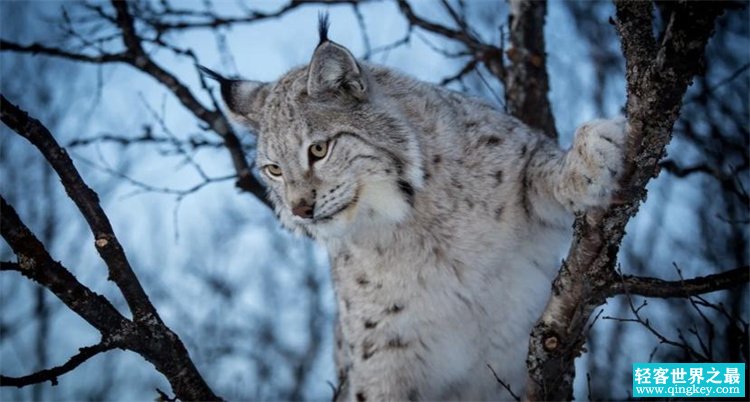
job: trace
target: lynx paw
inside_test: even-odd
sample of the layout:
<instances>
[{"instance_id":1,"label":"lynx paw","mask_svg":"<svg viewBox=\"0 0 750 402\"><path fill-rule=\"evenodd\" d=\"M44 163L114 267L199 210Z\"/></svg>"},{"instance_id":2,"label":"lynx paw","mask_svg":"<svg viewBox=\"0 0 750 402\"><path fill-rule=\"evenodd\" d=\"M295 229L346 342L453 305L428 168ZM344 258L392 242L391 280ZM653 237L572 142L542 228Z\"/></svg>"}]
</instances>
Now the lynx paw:
<instances>
[{"instance_id":1,"label":"lynx paw","mask_svg":"<svg viewBox=\"0 0 750 402\"><path fill-rule=\"evenodd\" d=\"M623 170L625 153L625 142L627 131L627 120L623 117L609 120L597 120L585 123L577 130L573 146L566 156L563 179L559 184L558 193L565 204L572 210L584 210L589 208L605 206L612 202L613 193L619 188L617 184Z\"/></svg>"}]
</instances>

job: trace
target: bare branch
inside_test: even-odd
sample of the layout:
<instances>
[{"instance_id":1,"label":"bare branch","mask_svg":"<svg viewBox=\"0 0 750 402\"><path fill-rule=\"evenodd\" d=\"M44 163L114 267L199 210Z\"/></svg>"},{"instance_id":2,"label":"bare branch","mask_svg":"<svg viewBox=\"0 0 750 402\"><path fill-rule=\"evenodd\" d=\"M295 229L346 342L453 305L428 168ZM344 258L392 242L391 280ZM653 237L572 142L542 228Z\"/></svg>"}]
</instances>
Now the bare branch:
<instances>
[{"instance_id":1,"label":"bare branch","mask_svg":"<svg viewBox=\"0 0 750 402\"><path fill-rule=\"evenodd\" d=\"M521 398L516 394L513 391L508 383L499 378L499 377L496 372L490 364L487 364L487 366L492 373L497 382L508 391L508 392L515 401L521 401Z\"/></svg>"},{"instance_id":2,"label":"bare branch","mask_svg":"<svg viewBox=\"0 0 750 402\"><path fill-rule=\"evenodd\" d=\"M277 18L282 16L292 10L305 5L318 3L331 5L336 4L356 4L359 0L311 0L305 1L293 0L284 5L276 11L267 13L249 9L246 15L234 16L220 16L215 13L195 10L167 8L160 13L163 15L170 16L191 17L195 20L184 19L174 22L164 21L164 19L153 19L143 16L142 20L155 30L159 34L171 31L191 29L212 29L229 26L254 23L263 20Z\"/></svg>"},{"instance_id":3,"label":"bare branch","mask_svg":"<svg viewBox=\"0 0 750 402\"><path fill-rule=\"evenodd\" d=\"M68 270L50 256L43 245L20 219L13 207L6 202L4 198L0 196L0 230L2 236L18 256L18 263L3 263L2 271L16 271L36 282L53 292L63 303L102 333L110 333L126 325L125 319L106 298L90 290L79 282Z\"/></svg>"},{"instance_id":4,"label":"bare branch","mask_svg":"<svg viewBox=\"0 0 750 402\"><path fill-rule=\"evenodd\" d=\"M57 378L73 370L89 359L99 354L110 350L116 347L115 344L108 342L102 342L95 345L80 348L79 352L62 365L36 372L32 374L20 377L0 376L0 386L12 386L20 388L26 386L50 381L52 385L57 385Z\"/></svg>"},{"instance_id":5,"label":"bare branch","mask_svg":"<svg viewBox=\"0 0 750 402\"><path fill-rule=\"evenodd\" d=\"M1 96L0 118L12 129L35 145L50 163L60 178L69 196L73 200L88 222L96 240L96 247L109 269L110 277L121 290L135 319L131 321L126 319L104 298L80 284L72 274L49 256L43 245L21 221L11 206L0 196L0 231L19 259L18 264L3 264L3 270L13 269L36 281L52 291L69 307L101 332L105 339L117 339L117 346L136 352L154 365L168 380L177 396L183 400L220 400L207 385L191 360L180 338L164 324L139 283L100 205L97 194L85 184L64 149L59 146L46 127Z\"/></svg>"},{"instance_id":6,"label":"bare branch","mask_svg":"<svg viewBox=\"0 0 750 402\"><path fill-rule=\"evenodd\" d=\"M77 147L81 147L99 143L111 143L125 146L143 143L164 144L179 147L186 147L191 149L206 148L218 148L223 147L223 143L207 140L196 136L183 140L176 139L171 137L154 136L150 131L138 136L123 136L109 133L105 133L95 136L83 138L77 138L69 142L67 146L72 148Z\"/></svg>"},{"instance_id":7,"label":"bare branch","mask_svg":"<svg viewBox=\"0 0 750 402\"><path fill-rule=\"evenodd\" d=\"M98 195L90 188L84 182L67 153L56 141L48 130L38 121L1 96L0 117L6 125L33 144L44 156L60 177L69 196L74 202L88 223L96 243L96 249L109 268L109 277L120 289L135 317L141 319L150 316L158 316L137 279L109 221L99 203Z\"/></svg>"},{"instance_id":8,"label":"bare branch","mask_svg":"<svg viewBox=\"0 0 750 402\"><path fill-rule=\"evenodd\" d=\"M483 48L487 46L482 44L479 40L467 32L465 31L453 29L424 19L416 15L416 14L406 0L398 0L398 4L402 12L411 25L417 26L427 31L441 35L447 38L461 42L468 47L475 50Z\"/></svg>"},{"instance_id":9,"label":"bare branch","mask_svg":"<svg viewBox=\"0 0 750 402\"><path fill-rule=\"evenodd\" d=\"M372 52L372 48L366 25L364 16L359 6L359 3L352 3L352 9L354 13L358 23L364 47L365 55L370 55Z\"/></svg>"},{"instance_id":10,"label":"bare branch","mask_svg":"<svg viewBox=\"0 0 750 402\"><path fill-rule=\"evenodd\" d=\"M686 177L694 173L704 173L708 175L713 176L720 180L725 180L725 175L721 171L712 167L707 164L699 164L688 167L680 167L674 160L666 160L659 163L660 167L676 177Z\"/></svg>"},{"instance_id":11,"label":"bare branch","mask_svg":"<svg viewBox=\"0 0 750 402\"><path fill-rule=\"evenodd\" d=\"M649 319L644 319L640 312L648 305L648 301L644 300L640 305L636 307L630 294L626 294L629 308L632 314L636 318L626 318L607 316L602 317L605 320L618 321L618 322L639 324L655 337L659 340L659 345L664 344L672 346L682 350L694 359L705 362L710 360L708 357L697 351L679 334L679 341L671 339L664 335L651 325Z\"/></svg>"},{"instance_id":12,"label":"bare branch","mask_svg":"<svg viewBox=\"0 0 750 402\"><path fill-rule=\"evenodd\" d=\"M64 58L77 61L92 63L126 62L128 57L125 53L107 53L95 55L90 55L72 52L57 48L51 47L36 43L29 45L22 45L2 39L0 39L0 51L10 51L22 53L39 54Z\"/></svg>"},{"instance_id":13,"label":"bare branch","mask_svg":"<svg viewBox=\"0 0 750 402\"><path fill-rule=\"evenodd\" d=\"M240 188L253 194L260 200L268 205L268 201L265 197L265 189L253 175L237 135L233 132L227 118L220 111L206 109L194 96L186 86L170 73L155 63L144 51L141 44L141 40L136 33L133 18L128 9L128 3L114 0L112 3L117 12L117 22L123 33L123 41L132 57L127 61L151 76L171 90L183 105L223 138L225 146L229 151L238 176L237 185Z\"/></svg>"},{"instance_id":14,"label":"bare branch","mask_svg":"<svg viewBox=\"0 0 750 402\"><path fill-rule=\"evenodd\" d=\"M465 19L463 15L459 15L457 11L452 7L448 0L440 0L441 4L451 17L453 21L457 25L464 31L469 31L470 28Z\"/></svg>"},{"instance_id":15,"label":"bare branch","mask_svg":"<svg viewBox=\"0 0 750 402\"><path fill-rule=\"evenodd\" d=\"M473 55L475 59L481 61L494 76L502 82L505 78L505 68L503 64L503 53L501 48L483 43L472 33L467 30L459 30L447 27L424 19L416 14L406 0L398 0L398 4L403 14L411 26L416 26L430 32L443 36L447 38L461 43L469 49Z\"/></svg>"},{"instance_id":16,"label":"bare branch","mask_svg":"<svg viewBox=\"0 0 750 402\"><path fill-rule=\"evenodd\" d=\"M127 50L114 54L102 54L94 56L73 52L37 44L25 46L0 39L0 50L3 50L65 58L72 60L94 63L100 63L120 62L129 64L151 76L169 89L185 107L221 137L225 146L229 152L237 175L236 186L244 191L250 192L266 205L270 205L265 196L265 188L253 175L240 141L226 117L218 109L212 110L202 105L189 89L173 75L153 61L145 51L142 45L143 39L136 34L133 16L128 12L128 2L112 1L117 13L116 21L123 34L123 41ZM190 56L190 52L182 51Z\"/></svg>"},{"instance_id":17,"label":"bare branch","mask_svg":"<svg viewBox=\"0 0 750 402\"><path fill-rule=\"evenodd\" d=\"M701 96L705 96L705 94L710 94L714 92L721 87L733 81L740 76L750 68L750 63L746 63L726 77L706 88L702 93L694 95L690 98L685 100L684 104L692 103L698 101Z\"/></svg>"},{"instance_id":18,"label":"bare branch","mask_svg":"<svg viewBox=\"0 0 750 402\"><path fill-rule=\"evenodd\" d=\"M84 159L80 159L85 163L89 164L102 171L119 178L134 186L140 191L135 193L161 193L175 196L178 202L187 196L195 193L207 186L211 184L223 182L237 178L234 174L230 174L222 176L209 176L201 172L201 180L193 184L183 188L175 188L163 186L155 186L133 178L124 173L108 167L99 165L94 162Z\"/></svg>"},{"instance_id":19,"label":"bare branch","mask_svg":"<svg viewBox=\"0 0 750 402\"><path fill-rule=\"evenodd\" d=\"M477 62L475 59L472 59L463 66L460 71L453 75L445 78L441 81L439 85L444 86L452 82L461 80L465 76L476 68Z\"/></svg>"},{"instance_id":20,"label":"bare branch","mask_svg":"<svg viewBox=\"0 0 750 402\"><path fill-rule=\"evenodd\" d=\"M441 3L459 29L451 28L425 19L417 15L406 0L398 0L399 7L411 26L416 26L430 32L461 43L468 49L473 57L456 75L446 78L443 83L459 79L475 68L478 62L482 62L487 68L505 87L505 104L509 113L530 126L543 132L552 138L556 138L557 134L551 109L547 94L549 90L544 37L544 27L546 11L546 1L517 0L510 1L511 7L509 18L511 48L506 53L511 63L506 66L503 60L503 43L498 47L483 43L448 2Z\"/></svg>"},{"instance_id":21,"label":"bare branch","mask_svg":"<svg viewBox=\"0 0 750 402\"><path fill-rule=\"evenodd\" d=\"M546 59L544 35L544 27L547 4L545 0L541 1L525 0L510 0L511 10L509 14L510 41L512 46L506 52L510 61L506 68L505 83L505 95L508 112L528 125L541 131L551 138L557 138L557 133L550 103L547 96L549 89L549 82L546 67Z\"/></svg>"},{"instance_id":22,"label":"bare branch","mask_svg":"<svg viewBox=\"0 0 750 402\"><path fill-rule=\"evenodd\" d=\"M746 204L750 203L750 197L743 187L736 173L748 165L737 167L729 174L725 173L720 169L711 166L707 163L702 163L687 167L680 167L674 160L666 160L659 163L659 167L676 177L683 178L696 173L700 173L705 174L714 178L724 187L739 197Z\"/></svg>"},{"instance_id":23,"label":"bare branch","mask_svg":"<svg viewBox=\"0 0 750 402\"><path fill-rule=\"evenodd\" d=\"M747 285L750 280L750 266L746 266L715 274L685 280L667 281L660 279L647 277L625 276L619 281L612 283L608 292L611 295L626 293L650 297L669 298L683 298Z\"/></svg>"},{"instance_id":24,"label":"bare branch","mask_svg":"<svg viewBox=\"0 0 750 402\"><path fill-rule=\"evenodd\" d=\"M387 44L374 48L370 52L366 52L363 56L363 60L367 60L371 59L374 55L382 53L386 53L392 50L409 43L411 39L411 30L409 30L404 37Z\"/></svg>"},{"instance_id":25,"label":"bare branch","mask_svg":"<svg viewBox=\"0 0 750 402\"><path fill-rule=\"evenodd\" d=\"M1 263L0 261L0 271L21 271L21 268L19 263L6 261L2 261Z\"/></svg>"},{"instance_id":26,"label":"bare branch","mask_svg":"<svg viewBox=\"0 0 750 402\"><path fill-rule=\"evenodd\" d=\"M657 44L652 32L651 2L617 1L617 25L626 59L628 95L627 109L630 128L627 142L626 171L620 183L626 191L620 196L625 202L601 211L590 212L576 220L575 237L564 264L553 284L553 292L544 312L532 331L527 362L531 380L526 394L529 400L550 400L571 399L574 374L574 360L580 354L585 338L585 325L594 309L605 301L606 290L618 279L613 268L628 219L637 212L640 201L645 197L645 186L658 170L658 163L670 138L672 128L680 109L681 101L693 76L701 71L700 66L706 44L712 32L715 20L723 11L723 3L675 3L675 11L671 16L661 43Z\"/></svg>"}]
</instances>

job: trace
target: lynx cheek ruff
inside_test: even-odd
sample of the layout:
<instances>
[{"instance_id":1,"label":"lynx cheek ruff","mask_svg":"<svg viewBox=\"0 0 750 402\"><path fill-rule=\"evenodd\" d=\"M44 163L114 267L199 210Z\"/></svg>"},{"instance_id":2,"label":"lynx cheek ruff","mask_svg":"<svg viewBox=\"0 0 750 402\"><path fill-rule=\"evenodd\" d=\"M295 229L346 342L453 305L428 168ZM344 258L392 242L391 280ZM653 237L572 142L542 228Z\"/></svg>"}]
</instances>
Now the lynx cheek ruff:
<instances>
[{"instance_id":1,"label":"lynx cheek ruff","mask_svg":"<svg viewBox=\"0 0 750 402\"><path fill-rule=\"evenodd\" d=\"M327 16L320 18L320 40L308 65L291 70L273 83L226 79L209 69L203 71L220 82L222 95L231 115L258 135L256 161L279 219L288 229L314 238L329 250L338 305L336 361L342 387L339 398L347 401L416 400L494 400L511 397L486 368L488 364L516 394L524 393L528 334L548 297L550 284L569 239L574 212L609 205L622 167L625 126L624 119L591 121L579 128L572 148L564 153L553 141L480 100L413 79L391 69L358 61L347 48L329 39Z\"/></svg>"}]
</instances>

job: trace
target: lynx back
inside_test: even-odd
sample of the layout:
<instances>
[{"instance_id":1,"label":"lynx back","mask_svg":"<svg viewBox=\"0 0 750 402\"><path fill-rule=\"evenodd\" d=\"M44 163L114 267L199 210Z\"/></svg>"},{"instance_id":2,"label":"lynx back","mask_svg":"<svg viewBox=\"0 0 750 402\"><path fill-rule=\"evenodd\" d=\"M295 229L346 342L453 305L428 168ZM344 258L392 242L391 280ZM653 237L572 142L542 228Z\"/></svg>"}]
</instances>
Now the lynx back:
<instances>
[{"instance_id":1,"label":"lynx back","mask_svg":"<svg viewBox=\"0 0 750 402\"><path fill-rule=\"evenodd\" d=\"M341 400L487 400L510 399L487 367L488 363L517 394L523 393L528 335L547 298L551 279L569 242L573 212L609 204L622 167L624 120L600 120L581 126L571 151L562 152L554 142L482 101L401 75L392 69L359 62L346 48L328 39L326 19L321 19L319 43L309 64L292 70L273 83L225 79L210 71L221 83L222 95L232 116L258 134L256 163L280 222L293 231L313 237L328 249L338 305L336 361L343 390Z\"/></svg>"}]
</instances>

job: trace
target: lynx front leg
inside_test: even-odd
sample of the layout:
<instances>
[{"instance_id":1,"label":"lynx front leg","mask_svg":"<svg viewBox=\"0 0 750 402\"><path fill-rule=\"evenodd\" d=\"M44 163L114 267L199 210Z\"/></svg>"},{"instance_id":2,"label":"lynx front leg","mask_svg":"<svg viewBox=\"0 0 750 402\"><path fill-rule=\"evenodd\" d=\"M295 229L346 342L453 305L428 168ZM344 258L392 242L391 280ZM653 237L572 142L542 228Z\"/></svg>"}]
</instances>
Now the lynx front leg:
<instances>
[{"instance_id":1,"label":"lynx front leg","mask_svg":"<svg viewBox=\"0 0 750 402\"><path fill-rule=\"evenodd\" d=\"M622 173L624 162L627 122L625 118L621 117L616 119L606 120L596 120L584 124L577 130L573 146L565 156L560 179L555 186L555 196L568 210L576 211L605 206L611 203L613 194L618 188L617 183Z\"/></svg>"}]
</instances>

